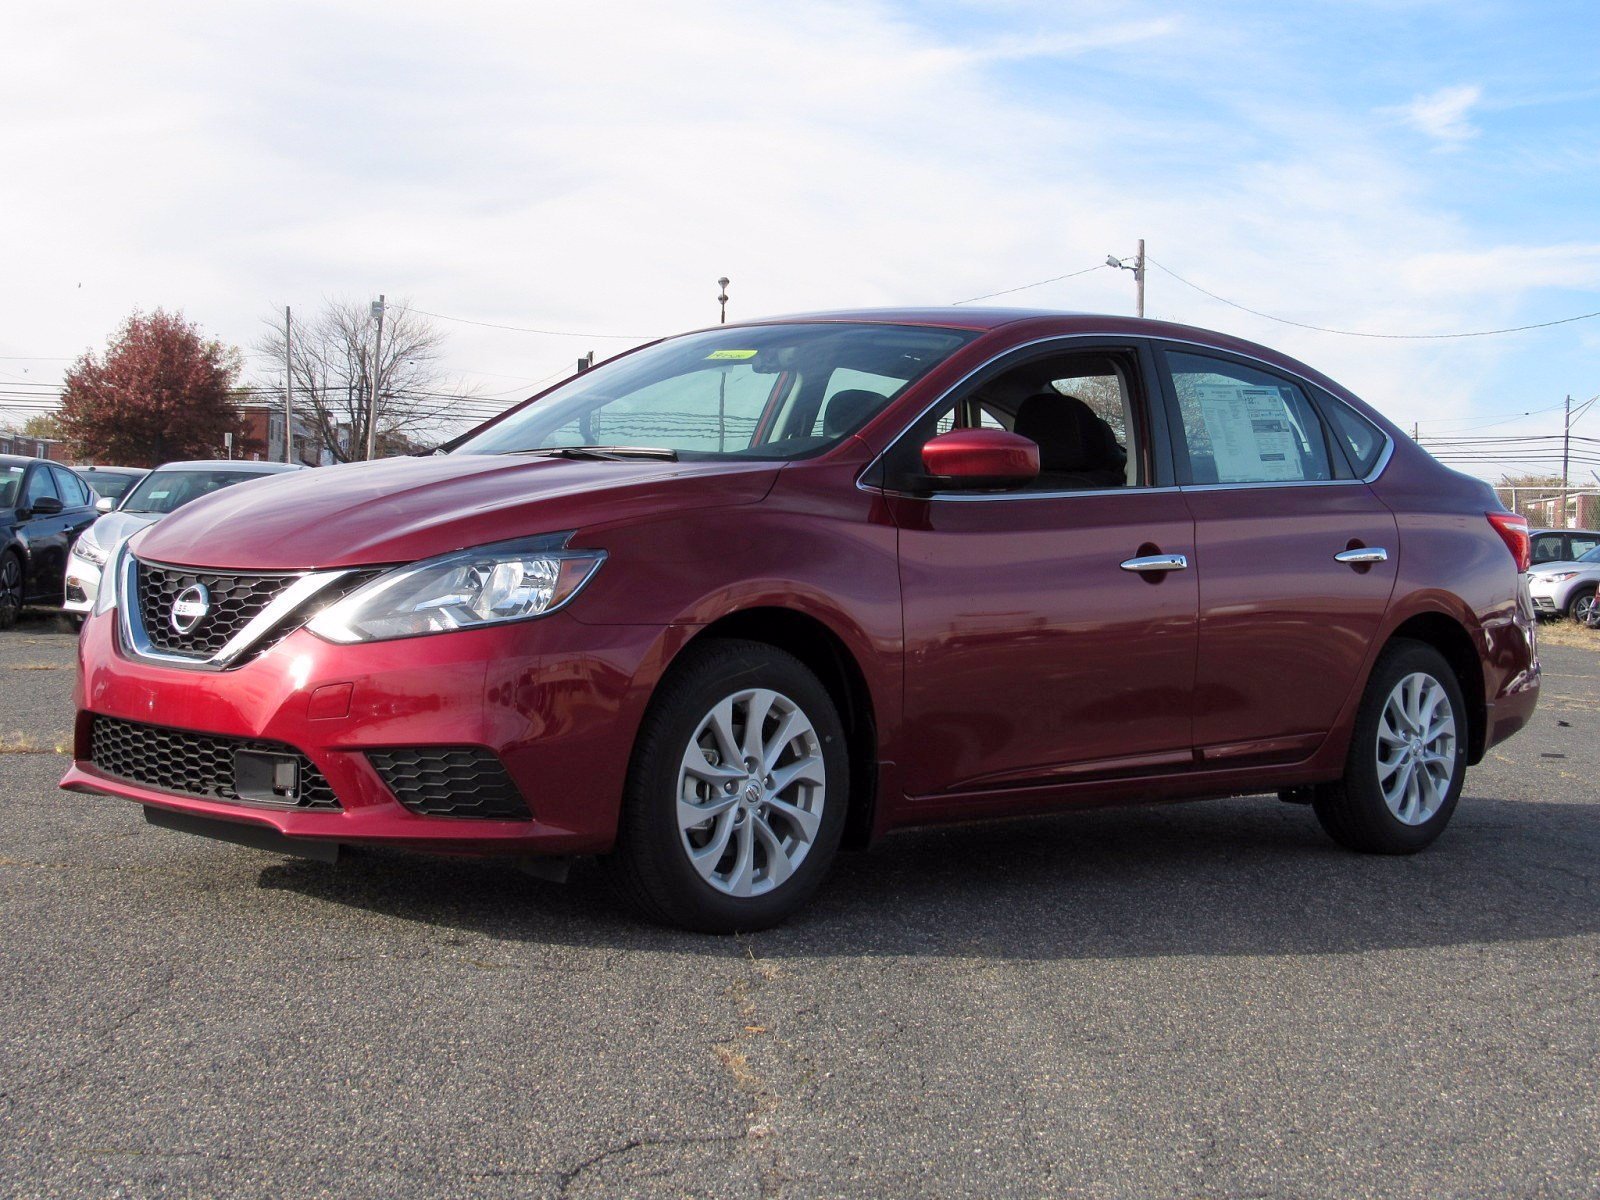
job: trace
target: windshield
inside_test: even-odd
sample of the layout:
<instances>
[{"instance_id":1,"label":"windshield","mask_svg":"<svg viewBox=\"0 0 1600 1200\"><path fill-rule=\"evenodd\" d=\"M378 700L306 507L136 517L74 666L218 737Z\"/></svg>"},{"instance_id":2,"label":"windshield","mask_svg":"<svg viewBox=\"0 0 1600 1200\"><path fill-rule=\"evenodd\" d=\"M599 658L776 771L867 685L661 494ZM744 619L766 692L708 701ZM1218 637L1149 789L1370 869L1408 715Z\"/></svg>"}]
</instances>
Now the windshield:
<instances>
[{"instance_id":1,"label":"windshield","mask_svg":"<svg viewBox=\"0 0 1600 1200\"><path fill-rule=\"evenodd\" d=\"M682 458L794 459L830 447L865 423L909 385L977 334L967 331L871 324L789 324L714 331L670 339L585 373L464 442L455 452L469 454L517 453L580 446L623 447L675 452Z\"/></svg>"},{"instance_id":2,"label":"windshield","mask_svg":"<svg viewBox=\"0 0 1600 1200\"><path fill-rule=\"evenodd\" d=\"M120 511L153 514L167 514L198 498L248 480L264 477L258 472L218 470L158 470L145 477L122 504Z\"/></svg>"},{"instance_id":3,"label":"windshield","mask_svg":"<svg viewBox=\"0 0 1600 1200\"><path fill-rule=\"evenodd\" d=\"M125 495L137 480L136 476L113 474L90 471L79 472L90 484L97 496L117 501Z\"/></svg>"},{"instance_id":4,"label":"windshield","mask_svg":"<svg viewBox=\"0 0 1600 1200\"><path fill-rule=\"evenodd\" d=\"M16 506L19 490L25 469L23 466L0 466L0 508L10 508Z\"/></svg>"},{"instance_id":5,"label":"windshield","mask_svg":"<svg viewBox=\"0 0 1600 1200\"><path fill-rule=\"evenodd\" d=\"M1583 563L1600 563L1600 545L1579 556L1576 561Z\"/></svg>"}]
</instances>

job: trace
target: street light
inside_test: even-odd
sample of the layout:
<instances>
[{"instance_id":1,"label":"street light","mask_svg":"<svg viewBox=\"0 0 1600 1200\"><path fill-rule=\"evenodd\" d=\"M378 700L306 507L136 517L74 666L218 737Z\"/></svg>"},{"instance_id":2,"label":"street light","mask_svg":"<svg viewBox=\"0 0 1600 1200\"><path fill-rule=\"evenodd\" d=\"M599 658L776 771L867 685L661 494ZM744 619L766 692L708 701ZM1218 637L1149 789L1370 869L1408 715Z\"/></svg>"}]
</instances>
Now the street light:
<instances>
[{"instance_id":1,"label":"street light","mask_svg":"<svg viewBox=\"0 0 1600 1200\"><path fill-rule=\"evenodd\" d=\"M720 277L717 282L722 290L717 298L720 308L720 314L719 323L726 323L726 306L729 298L727 292L727 287L731 281L726 277Z\"/></svg>"},{"instance_id":2,"label":"street light","mask_svg":"<svg viewBox=\"0 0 1600 1200\"><path fill-rule=\"evenodd\" d=\"M1140 238L1138 244L1138 250L1135 261L1131 264L1113 255L1107 255L1106 265L1118 270L1127 270L1133 273L1136 283L1136 315L1141 318L1145 315L1144 295L1145 291L1145 273L1146 260L1144 239Z\"/></svg>"}]
</instances>

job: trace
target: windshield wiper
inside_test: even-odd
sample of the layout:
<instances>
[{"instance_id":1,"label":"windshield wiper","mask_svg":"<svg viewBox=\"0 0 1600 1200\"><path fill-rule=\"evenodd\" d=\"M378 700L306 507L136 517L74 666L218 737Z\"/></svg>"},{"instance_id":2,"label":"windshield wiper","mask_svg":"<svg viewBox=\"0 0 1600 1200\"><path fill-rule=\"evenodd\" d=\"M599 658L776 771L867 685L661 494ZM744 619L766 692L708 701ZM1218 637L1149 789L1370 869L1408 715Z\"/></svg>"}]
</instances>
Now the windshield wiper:
<instances>
[{"instance_id":1,"label":"windshield wiper","mask_svg":"<svg viewBox=\"0 0 1600 1200\"><path fill-rule=\"evenodd\" d=\"M586 460L623 461L642 458L676 462L678 458L677 451L668 448L611 446L566 446L562 447L544 447L528 451L516 452Z\"/></svg>"}]
</instances>

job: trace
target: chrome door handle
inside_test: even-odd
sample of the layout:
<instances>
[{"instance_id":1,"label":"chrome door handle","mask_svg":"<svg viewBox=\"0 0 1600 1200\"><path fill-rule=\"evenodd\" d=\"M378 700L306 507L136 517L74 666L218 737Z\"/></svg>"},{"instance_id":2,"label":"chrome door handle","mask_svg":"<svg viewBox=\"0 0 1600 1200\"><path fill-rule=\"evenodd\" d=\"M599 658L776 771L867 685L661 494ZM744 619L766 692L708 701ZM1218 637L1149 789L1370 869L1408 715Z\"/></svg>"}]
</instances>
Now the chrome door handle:
<instances>
[{"instance_id":1,"label":"chrome door handle","mask_svg":"<svg viewBox=\"0 0 1600 1200\"><path fill-rule=\"evenodd\" d=\"M1386 549L1378 547L1363 547L1343 551L1335 554L1334 561L1346 564L1368 564L1387 561L1388 554Z\"/></svg>"},{"instance_id":2,"label":"chrome door handle","mask_svg":"<svg viewBox=\"0 0 1600 1200\"><path fill-rule=\"evenodd\" d=\"M1133 572L1161 572L1187 569L1189 564L1186 556L1181 554L1159 554L1132 558L1119 563L1122 570Z\"/></svg>"}]
</instances>

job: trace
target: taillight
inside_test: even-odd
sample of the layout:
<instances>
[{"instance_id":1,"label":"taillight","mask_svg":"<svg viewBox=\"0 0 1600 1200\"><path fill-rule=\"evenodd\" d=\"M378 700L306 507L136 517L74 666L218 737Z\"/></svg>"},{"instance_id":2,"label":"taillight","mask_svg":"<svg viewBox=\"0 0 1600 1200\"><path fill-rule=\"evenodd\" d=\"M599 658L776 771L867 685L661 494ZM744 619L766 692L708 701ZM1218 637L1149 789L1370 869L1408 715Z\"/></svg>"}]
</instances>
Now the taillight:
<instances>
[{"instance_id":1,"label":"taillight","mask_svg":"<svg viewBox=\"0 0 1600 1200\"><path fill-rule=\"evenodd\" d=\"M1522 515L1506 512L1488 512L1486 517L1512 554L1519 572L1526 572L1531 564L1531 547L1529 522Z\"/></svg>"}]
</instances>

